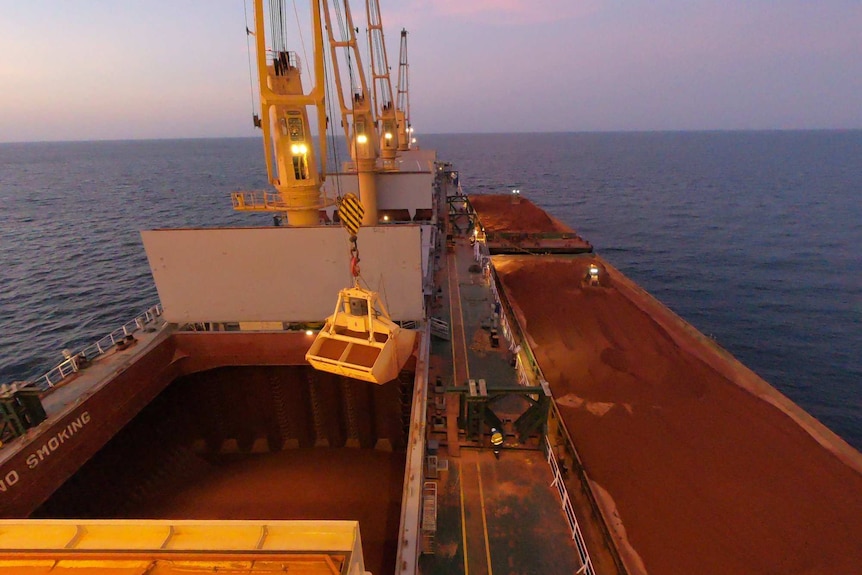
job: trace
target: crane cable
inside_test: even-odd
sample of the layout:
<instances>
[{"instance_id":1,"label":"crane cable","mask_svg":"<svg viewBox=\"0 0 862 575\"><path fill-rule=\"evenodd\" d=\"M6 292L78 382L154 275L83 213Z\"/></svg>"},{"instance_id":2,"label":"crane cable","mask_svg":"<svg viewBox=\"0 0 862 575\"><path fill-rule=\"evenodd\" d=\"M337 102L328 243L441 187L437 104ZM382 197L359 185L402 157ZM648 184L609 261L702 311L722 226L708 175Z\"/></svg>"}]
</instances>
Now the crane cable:
<instances>
[{"instance_id":1,"label":"crane cable","mask_svg":"<svg viewBox=\"0 0 862 575\"><path fill-rule=\"evenodd\" d=\"M296 0L293 0L293 4L295 17L303 53L303 57L305 62L310 62L307 56L306 46L302 32L303 27L300 22ZM310 67L309 70L310 72L313 67ZM315 82L318 80L314 77Z\"/></svg>"},{"instance_id":2,"label":"crane cable","mask_svg":"<svg viewBox=\"0 0 862 575\"><path fill-rule=\"evenodd\" d=\"M323 138L330 137L331 143L330 147L333 158L333 163L336 173L340 169L338 161L338 156L337 137L329 122L330 112L333 110L331 90L327 89L330 85L330 71L333 67L329 61L328 56L329 52L325 49L323 54L324 72L324 88L327 123L326 128L327 134L323 134ZM339 177L335 177L336 194L339 204L342 198L341 181Z\"/></svg>"},{"instance_id":3,"label":"crane cable","mask_svg":"<svg viewBox=\"0 0 862 575\"><path fill-rule=\"evenodd\" d=\"M341 37L341 41L345 42L349 41L350 34L345 15L342 13L340 0L335 0L333 3L338 21ZM346 63L350 80L351 102L351 109L353 109L354 103L354 96L356 93L356 80L354 76L353 66L349 42L345 47L344 48Z\"/></svg>"},{"instance_id":4,"label":"crane cable","mask_svg":"<svg viewBox=\"0 0 862 575\"><path fill-rule=\"evenodd\" d=\"M255 75L252 69L252 60L250 40L250 36L255 34L258 31L252 32L249 25L247 10L247 4L246 0L243 0L243 4L245 20L245 25L247 45L247 50L249 73L250 91L251 105L253 118L256 128L259 121L257 117L257 109L255 99L254 79Z\"/></svg>"}]
</instances>

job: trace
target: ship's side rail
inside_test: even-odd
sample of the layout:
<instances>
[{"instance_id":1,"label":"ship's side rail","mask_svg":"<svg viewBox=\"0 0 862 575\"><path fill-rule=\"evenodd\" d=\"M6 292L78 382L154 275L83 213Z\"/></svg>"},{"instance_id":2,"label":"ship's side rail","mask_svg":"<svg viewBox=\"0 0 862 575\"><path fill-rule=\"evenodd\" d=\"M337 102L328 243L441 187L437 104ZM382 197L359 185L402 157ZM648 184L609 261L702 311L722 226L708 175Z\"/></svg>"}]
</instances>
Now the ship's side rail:
<instances>
[{"instance_id":1,"label":"ship's side rail","mask_svg":"<svg viewBox=\"0 0 862 575\"><path fill-rule=\"evenodd\" d=\"M578 572L587 575L595 575L591 560L576 516L556 458L554 450L551 445L547 435L545 439L547 454L547 460L551 468L554 478L552 484L557 490L560 497L564 512L574 540L577 548L582 567Z\"/></svg>"},{"instance_id":2,"label":"ship's side rail","mask_svg":"<svg viewBox=\"0 0 862 575\"><path fill-rule=\"evenodd\" d=\"M74 354L68 353L66 359L30 384L43 390L52 388L68 377L76 373L88 363L113 349L117 344L121 344L136 332L145 329L149 325L153 323L162 315L163 311L161 304L157 303L125 324Z\"/></svg>"},{"instance_id":3,"label":"ship's side rail","mask_svg":"<svg viewBox=\"0 0 862 575\"><path fill-rule=\"evenodd\" d=\"M545 445L547 460L554 477L553 483L559 494L562 506L581 560L581 569L579 573L594 575L595 571L577 518L575 514L564 478L566 471L561 468L561 462L558 456L561 446L554 447L555 443L563 441L562 449L566 452L582 486L593 515L598 518L603 517L589 484L587 476L568 430L558 412L556 404L552 402L550 427L554 427L545 437ZM500 281L490 261L490 256L485 242L475 241L474 258L490 276L490 285L495 304L500 311L499 318L501 331L516 358L519 382L524 386L535 385L530 382L546 382L544 375L517 321L515 313L505 295L499 289ZM599 521L606 541L612 540L604 521ZM613 558L619 573L625 572L618 556L615 552Z\"/></svg>"}]
</instances>

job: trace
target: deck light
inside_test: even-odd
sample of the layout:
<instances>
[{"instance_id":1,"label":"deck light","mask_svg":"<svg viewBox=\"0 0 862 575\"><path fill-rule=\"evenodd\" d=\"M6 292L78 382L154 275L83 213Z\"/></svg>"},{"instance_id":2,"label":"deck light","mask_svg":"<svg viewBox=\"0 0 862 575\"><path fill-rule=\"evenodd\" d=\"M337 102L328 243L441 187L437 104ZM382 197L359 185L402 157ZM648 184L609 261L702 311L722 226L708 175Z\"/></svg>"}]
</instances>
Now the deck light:
<instances>
[{"instance_id":1,"label":"deck light","mask_svg":"<svg viewBox=\"0 0 862 575\"><path fill-rule=\"evenodd\" d=\"M386 140L392 140L393 136L392 133L388 132L386 132L384 137L385 137Z\"/></svg>"},{"instance_id":2,"label":"deck light","mask_svg":"<svg viewBox=\"0 0 862 575\"><path fill-rule=\"evenodd\" d=\"M307 330L306 330L305 334L308 336L314 335L313 334L313 330L309 330L311 329Z\"/></svg>"},{"instance_id":3,"label":"deck light","mask_svg":"<svg viewBox=\"0 0 862 575\"><path fill-rule=\"evenodd\" d=\"M368 140L366 135L364 134L359 134L356 138L357 143L361 144L365 144Z\"/></svg>"}]
</instances>

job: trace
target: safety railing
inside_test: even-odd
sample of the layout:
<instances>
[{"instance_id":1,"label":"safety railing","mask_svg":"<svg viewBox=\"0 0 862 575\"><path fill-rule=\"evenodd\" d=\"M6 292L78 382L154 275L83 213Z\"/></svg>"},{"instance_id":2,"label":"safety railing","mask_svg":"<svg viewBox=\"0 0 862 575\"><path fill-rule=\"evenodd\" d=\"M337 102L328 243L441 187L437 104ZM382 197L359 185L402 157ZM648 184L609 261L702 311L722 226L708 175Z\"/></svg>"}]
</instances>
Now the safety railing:
<instances>
[{"instance_id":1,"label":"safety railing","mask_svg":"<svg viewBox=\"0 0 862 575\"><path fill-rule=\"evenodd\" d=\"M44 390L55 386L66 378L77 372L82 368L84 363L90 362L109 351L120 342L136 332L144 329L148 325L154 323L156 319L162 315L163 311L161 304L155 304L133 319L92 344L73 354L69 354L65 360L31 383L32 385Z\"/></svg>"},{"instance_id":2,"label":"safety railing","mask_svg":"<svg viewBox=\"0 0 862 575\"><path fill-rule=\"evenodd\" d=\"M512 350L515 354L519 383L524 386L540 384L547 385L544 375L517 321L508 319L516 317L508 299L498 291L498 277L491 266L491 289L494 301L501 308L500 319L501 328ZM595 575L591 560L560 469L548 436L545 434L545 445L548 463L552 470L553 478L552 485L556 487L572 536L577 548L581 564L576 574ZM589 489L585 481L585 488Z\"/></svg>"},{"instance_id":3,"label":"safety railing","mask_svg":"<svg viewBox=\"0 0 862 575\"><path fill-rule=\"evenodd\" d=\"M578 521L573 509L561 472L552 447L549 440L546 435L545 442L546 440L547 459L552 471L554 479L551 485L555 486L560 497L563 509L565 515L578 551L579 557L581 562L581 566L576 573L588 575L594 575L594 572L588 550L584 541Z\"/></svg>"},{"instance_id":4,"label":"safety railing","mask_svg":"<svg viewBox=\"0 0 862 575\"><path fill-rule=\"evenodd\" d=\"M257 211L270 211L287 210L287 205L279 193L258 190L256 191L243 191L231 193L231 199L234 210Z\"/></svg>"}]
</instances>

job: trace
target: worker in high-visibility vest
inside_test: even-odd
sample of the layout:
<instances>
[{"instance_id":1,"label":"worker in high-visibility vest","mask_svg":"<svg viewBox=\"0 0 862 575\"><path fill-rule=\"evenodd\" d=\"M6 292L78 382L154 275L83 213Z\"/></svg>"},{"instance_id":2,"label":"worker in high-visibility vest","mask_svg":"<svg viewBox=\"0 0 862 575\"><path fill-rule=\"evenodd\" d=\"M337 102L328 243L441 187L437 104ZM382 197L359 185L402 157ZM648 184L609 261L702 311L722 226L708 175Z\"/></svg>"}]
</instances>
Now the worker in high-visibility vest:
<instances>
[{"instance_id":1,"label":"worker in high-visibility vest","mask_svg":"<svg viewBox=\"0 0 862 575\"><path fill-rule=\"evenodd\" d=\"M499 459L501 447L503 443L503 436L501 432L495 428L491 428L491 442L495 458Z\"/></svg>"}]
</instances>

